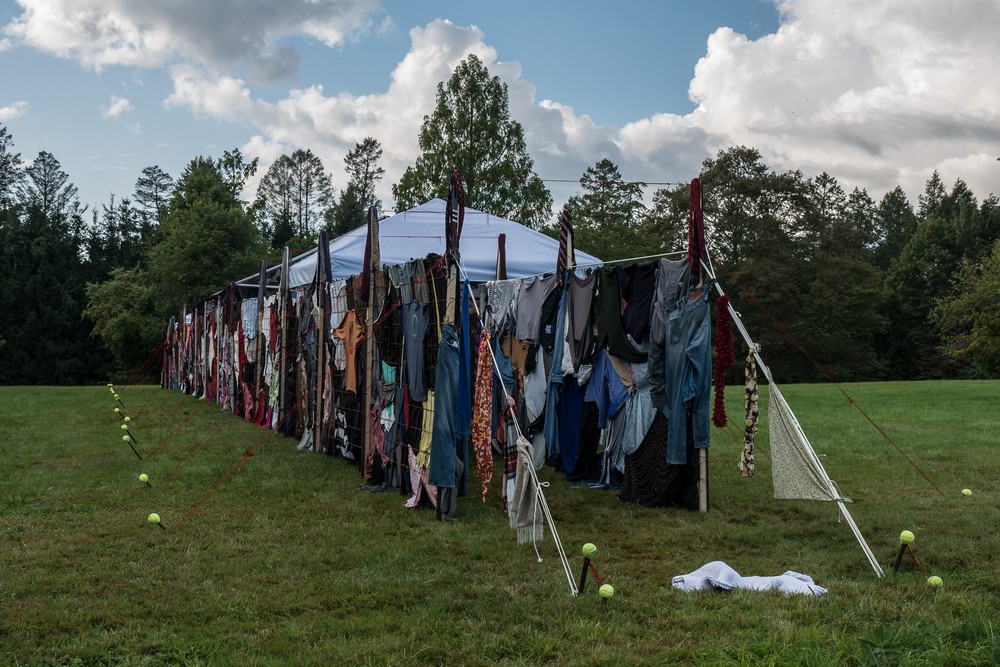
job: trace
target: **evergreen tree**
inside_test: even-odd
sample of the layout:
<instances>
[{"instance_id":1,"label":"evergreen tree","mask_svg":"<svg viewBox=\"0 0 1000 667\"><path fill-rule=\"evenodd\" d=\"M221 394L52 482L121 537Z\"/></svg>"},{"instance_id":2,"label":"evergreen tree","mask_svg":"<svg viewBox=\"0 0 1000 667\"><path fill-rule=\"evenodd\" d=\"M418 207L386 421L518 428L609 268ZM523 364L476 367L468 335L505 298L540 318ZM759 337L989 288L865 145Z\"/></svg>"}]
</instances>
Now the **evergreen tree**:
<instances>
[{"instance_id":1,"label":"evergreen tree","mask_svg":"<svg viewBox=\"0 0 1000 667\"><path fill-rule=\"evenodd\" d=\"M876 213L874 260L876 265L884 271L888 268L893 259L897 258L917 228L916 216L902 187L897 187L886 193L880 201Z\"/></svg>"},{"instance_id":2,"label":"evergreen tree","mask_svg":"<svg viewBox=\"0 0 1000 667\"><path fill-rule=\"evenodd\" d=\"M23 174L20 161L20 154L13 152L13 140L6 127L0 124L0 211L12 207L17 199Z\"/></svg>"},{"instance_id":3,"label":"evergreen tree","mask_svg":"<svg viewBox=\"0 0 1000 667\"><path fill-rule=\"evenodd\" d=\"M173 192L174 184L173 178L158 166L154 165L143 168L141 177L136 180L134 198L139 209L158 224L162 221L165 214L167 205Z\"/></svg>"},{"instance_id":4,"label":"evergreen tree","mask_svg":"<svg viewBox=\"0 0 1000 667\"><path fill-rule=\"evenodd\" d=\"M332 180L326 172L321 160L309 150L298 149L290 155L282 155L271 165L258 187L257 196L265 221L265 237L269 236L272 247L283 247L294 236L310 242L334 199Z\"/></svg>"},{"instance_id":5,"label":"evergreen tree","mask_svg":"<svg viewBox=\"0 0 1000 667\"><path fill-rule=\"evenodd\" d=\"M0 338L6 342L0 351L0 384L75 384L94 381L104 373L103 366L109 360L96 341L89 338L89 329L80 322L84 299L85 270L82 251L83 231L82 210L74 187L56 159L44 150L29 168L18 195L23 203L0 210L0 260L6 274L17 278L0 282L0 313L4 313Z\"/></svg>"},{"instance_id":6,"label":"evergreen tree","mask_svg":"<svg viewBox=\"0 0 1000 667\"><path fill-rule=\"evenodd\" d=\"M570 198L567 204L573 222L575 243L578 248L606 260L622 259L648 254L659 247L658 240L642 233L639 223L643 212L642 195L644 184L623 182L618 166L608 158L603 158L587 169L579 180L583 193Z\"/></svg>"},{"instance_id":7,"label":"evergreen tree","mask_svg":"<svg viewBox=\"0 0 1000 667\"><path fill-rule=\"evenodd\" d=\"M179 308L185 303L198 303L223 287L229 282L251 273L256 267L263 250L251 216L238 198L239 191L218 163L202 156L191 161L182 174L171 199L167 214L159 229L160 240L149 255L151 278L165 315Z\"/></svg>"},{"instance_id":8,"label":"evergreen tree","mask_svg":"<svg viewBox=\"0 0 1000 667\"><path fill-rule=\"evenodd\" d=\"M376 185L386 172L378 163L384 153L380 143L372 137L367 137L356 145L345 157L345 169L349 177L348 187L353 187L362 208L366 211L370 207L380 208L380 203L375 194Z\"/></svg>"},{"instance_id":9,"label":"evergreen tree","mask_svg":"<svg viewBox=\"0 0 1000 667\"><path fill-rule=\"evenodd\" d=\"M551 217L552 196L533 170L534 163L527 151L521 124L510 118L507 86L496 76L490 77L488 70L475 55L469 55L455 70L448 81L438 84L436 108L431 115L425 117L419 135L419 145L422 153L392 188L397 210L405 210L435 197L446 198L452 169L460 169L465 179L466 204L473 208L515 218L528 225L538 228Z\"/></svg>"}]
</instances>

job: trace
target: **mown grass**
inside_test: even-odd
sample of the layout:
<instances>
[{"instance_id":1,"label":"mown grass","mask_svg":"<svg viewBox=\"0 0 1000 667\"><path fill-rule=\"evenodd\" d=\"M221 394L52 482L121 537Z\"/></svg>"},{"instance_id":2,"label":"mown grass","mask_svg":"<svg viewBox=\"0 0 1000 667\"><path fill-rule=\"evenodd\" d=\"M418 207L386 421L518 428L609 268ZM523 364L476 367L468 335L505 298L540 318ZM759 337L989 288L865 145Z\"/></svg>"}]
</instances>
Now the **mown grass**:
<instances>
[{"instance_id":1,"label":"mown grass","mask_svg":"<svg viewBox=\"0 0 1000 667\"><path fill-rule=\"evenodd\" d=\"M743 480L736 469L741 442L731 431L713 431L710 514L622 505L612 493L570 485L547 470L547 496L577 576L584 541L599 545L596 567L617 594L603 605L591 584L583 597L571 598L548 533L539 564L530 545L518 546L497 501L497 479L485 506L473 495L460 501L458 523L437 523L431 511L403 509L400 495L365 491L356 469L345 461L294 451L294 441L259 430L201 400L148 388L122 389L122 399L134 413L139 450L149 453L184 420L191 419L152 459L139 462L124 443L107 388L0 388L0 663L101 665L436 664L568 665L717 664L1000 664L997 566L1000 475L996 444L1000 436L1000 382L853 384L844 386L942 491L942 496L829 384L782 388L831 476L854 501L850 510L884 567L889 569L903 528L916 532L915 552L923 565L946 583L935 591L906 563L898 575L877 580L834 505L772 499L766 430L758 436L758 477ZM830 593L822 598L784 597L776 593L682 593L669 580L719 558L744 574L778 574L790 569L809 574ZM265 445L183 524L178 523L250 447ZM741 417L741 387L730 392L730 415ZM145 522L153 510L162 516L165 532ZM153 488L139 484L138 473L149 473ZM208 440L202 438L219 419L222 428Z\"/></svg>"}]
</instances>

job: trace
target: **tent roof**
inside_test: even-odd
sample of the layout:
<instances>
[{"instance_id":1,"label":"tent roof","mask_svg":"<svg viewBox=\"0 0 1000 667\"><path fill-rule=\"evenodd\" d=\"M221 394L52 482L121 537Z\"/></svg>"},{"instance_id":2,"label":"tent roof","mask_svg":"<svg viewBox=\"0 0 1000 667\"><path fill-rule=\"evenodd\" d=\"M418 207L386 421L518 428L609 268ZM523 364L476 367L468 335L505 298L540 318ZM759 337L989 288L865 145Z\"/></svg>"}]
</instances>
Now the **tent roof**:
<instances>
[{"instance_id":1,"label":"tent roof","mask_svg":"<svg viewBox=\"0 0 1000 667\"><path fill-rule=\"evenodd\" d=\"M559 241L508 219L466 207L460 246L461 261L471 281L486 281L495 279L499 234L506 234L506 262L508 278L528 277L555 270ZM379 241L381 264L386 265L402 264L413 258L422 258L431 253L443 254L445 250L444 230L445 202L437 198L379 221ZM362 226L331 241L329 245L333 278L345 278L362 272L368 226ZM295 287L310 283L314 278L318 253L313 249L291 260L289 285ZM577 250L576 258L579 265L601 265L601 260Z\"/></svg>"}]
</instances>

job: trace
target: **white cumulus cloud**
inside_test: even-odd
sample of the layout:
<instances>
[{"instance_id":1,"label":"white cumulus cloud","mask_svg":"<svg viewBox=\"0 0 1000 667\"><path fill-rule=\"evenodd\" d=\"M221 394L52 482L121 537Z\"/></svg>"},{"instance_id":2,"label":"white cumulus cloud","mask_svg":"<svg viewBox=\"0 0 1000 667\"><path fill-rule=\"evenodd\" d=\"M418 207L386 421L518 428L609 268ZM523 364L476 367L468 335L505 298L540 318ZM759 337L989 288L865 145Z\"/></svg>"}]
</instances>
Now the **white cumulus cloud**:
<instances>
[{"instance_id":1,"label":"white cumulus cloud","mask_svg":"<svg viewBox=\"0 0 1000 667\"><path fill-rule=\"evenodd\" d=\"M0 107L0 122L5 122L23 115L28 110L28 103L23 100L19 101L16 101L6 106Z\"/></svg>"},{"instance_id":2,"label":"white cumulus cloud","mask_svg":"<svg viewBox=\"0 0 1000 667\"><path fill-rule=\"evenodd\" d=\"M299 62L299 52L280 40L291 35L305 35L319 40L329 46L336 46L357 32L369 29L372 15L381 9L378 0L213 0L135 1L131 0L18 0L23 11L4 28L5 33L35 48L80 62L96 69L112 65L157 67L177 61L192 61L215 67L243 64L249 65L255 79L269 81L295 74Z\"/></svg>"}]
</instances>

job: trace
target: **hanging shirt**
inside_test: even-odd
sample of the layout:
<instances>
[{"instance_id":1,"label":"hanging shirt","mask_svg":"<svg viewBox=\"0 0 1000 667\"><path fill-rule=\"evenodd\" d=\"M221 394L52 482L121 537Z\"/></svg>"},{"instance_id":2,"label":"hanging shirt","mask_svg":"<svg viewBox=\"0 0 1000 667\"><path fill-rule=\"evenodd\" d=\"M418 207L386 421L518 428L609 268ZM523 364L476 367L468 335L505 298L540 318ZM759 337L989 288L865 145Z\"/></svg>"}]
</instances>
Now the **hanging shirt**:
<instances>
[{"instance_id":1,"label":"hanging shirt","mask_svg":"<svg viewBox=\"0 0 1000 667\"><path fill-rule=\"evenodd\" d=\"M427 399L427 386L425 360L426 338L430 330L431 322L430 305L416 301L412 301L402 306L400 310L400 315L403 332L404 351L408 384L411 398L415 401L421 402Z\"/></svg>"},{"instance_id":2,"label":"hanging shirt","mask_svg":"<svg viewBox=\"0 0 1000 667\"><path fill-rule=\"evenodd\" d=\"M596 284L597 272L593 272L589 277L581 278L572 273L569 274L569 283L567 309L567 330L566 341L571 352L574 372L578 371L581 365L588 362L594 341L591 311L594 289Z\"/></svg>"},{"instance_id":3,"label":"hanging shirt","mask_svg":"<svg viewBox=\"0 0 1000 667\"><path fill-rule=\"evenodd\" d=\"M346 362L345 377L345 390L352 393L356 393L357 381L357 360L356 356L360 340L363 333L363 328L356 315L356 311L352 309L347 312L342 322L333 332L334 338L343 342Z\"/></svg>"},{"instance_id":4,"label":"hanging shirt","mask_svg":"<svg viewBox=\"0 0 1000 667\"><path fill-rule=\"evenodd\" d=\"M542 306L559 285L556 275L522 280L517 299L516 332L516 337L528 344L537 344L541 328Z\"/></svg>"},{"instance_id":5,"label":"hanging shirt","mask_svg":"<svg viewBox=\"0 0 1000 667\"><path fill-rule=\"evenodd\" d=\"M642 264L618 265L618 277L622 296L627 303L622 317L625 331L629 333L637 342L643 343L648 335L650 324L650 313L654 299L658 261L654 261Z\"/></svg>"},{"instance_id":6,"label":"hanging shirt","mask_svg":"<svg viewBox=\"0 0 1000 667\"><path fill-rule=\"evenodd\" d=\"M609 419L615 415L628 398L628 392L615 371L605 350L601 349L596 357L592 375L587 385L584 398L597 404L598 412L598 427L603 429L607 427Z\"/></svg>"}]
</instances>

